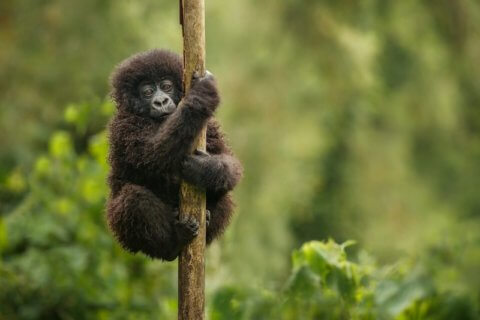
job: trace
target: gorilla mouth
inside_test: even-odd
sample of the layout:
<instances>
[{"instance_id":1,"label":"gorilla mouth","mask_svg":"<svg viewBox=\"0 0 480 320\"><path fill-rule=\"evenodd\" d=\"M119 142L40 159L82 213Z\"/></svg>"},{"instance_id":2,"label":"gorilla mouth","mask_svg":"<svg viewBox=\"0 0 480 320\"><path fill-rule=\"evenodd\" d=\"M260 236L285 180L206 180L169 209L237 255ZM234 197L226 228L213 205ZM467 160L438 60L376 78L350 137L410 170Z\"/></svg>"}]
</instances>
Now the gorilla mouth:
<instances>
[{"instance_id":1,"label":"gorilla mouth","mask_svg":"<svg viewBox=\"0 0 480 320\"><path fill-rule=\"evenodd\" d=\"M173 103L170 103L164 106L160 106L152 105L152 107L155 111L163 113L168 113L168 114L173 112L174 111L176 107Z\"/></svg>"},{"instance_id":2,"label":"gorilla mouth","mask_svg":"<svg viewBox=\"0 0 480 320\"><path fill-rule=\"evenodd\" d=\"M166 108L162 106L163 107L153 106L152 107L155 111L162 112L166 112Z\"/></svg>"},{"instance_id":3,"label":"gorilla mouth","mask_svg":"<svg viewBox=\"0 0 480 320\"><path fill-rule=\"evenodd\" d=\"M171 104L172 105L162 106L160 107L156 106L152 106L152 108L150 114L153 118L160 119L166 118L168 116L173 113L175 109L175 105Z\"/></svg>"}]
</instances>

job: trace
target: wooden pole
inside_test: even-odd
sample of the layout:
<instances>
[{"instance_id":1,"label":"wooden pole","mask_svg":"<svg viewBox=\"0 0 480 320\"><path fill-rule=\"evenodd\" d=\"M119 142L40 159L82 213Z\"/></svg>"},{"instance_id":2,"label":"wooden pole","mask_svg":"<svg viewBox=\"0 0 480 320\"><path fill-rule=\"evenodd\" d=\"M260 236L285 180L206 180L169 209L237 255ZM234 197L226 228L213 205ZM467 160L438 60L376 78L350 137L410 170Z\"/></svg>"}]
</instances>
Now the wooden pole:
<instances>
[{"instance_id":1,"label":"wooden pole","mask_svg":"<svg viewBox=\"0 0 480 320\"><path fill-rule=\"evenodd\" d=\"M206 199L205 192L183 181L180 190L180 217L194 216L199 223L199 232L197 237L187 246L182 251L179 258L178 277L178 320L203 320L205 311L205 296L204 292L205 284L205 260L204 256L206 243ZM183 50L184 64L184 72L183 77L185 94L189 90L193 73L197 72L201 75L205 75L205 19L204 0L180 0L180 22L182 26L184 46ZM206 128L204 128L195 143L195 149L206 150Z\"/></svg>"}]
</instances>

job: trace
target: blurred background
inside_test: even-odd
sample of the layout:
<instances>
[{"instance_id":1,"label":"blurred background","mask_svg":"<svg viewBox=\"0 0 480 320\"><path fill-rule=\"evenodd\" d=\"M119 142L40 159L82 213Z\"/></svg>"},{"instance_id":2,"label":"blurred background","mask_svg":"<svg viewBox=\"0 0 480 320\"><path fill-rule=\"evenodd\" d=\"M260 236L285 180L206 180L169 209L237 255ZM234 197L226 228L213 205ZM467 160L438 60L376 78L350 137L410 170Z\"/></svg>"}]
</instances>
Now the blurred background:
<instances>
[{"instance_id":1,"label":"blurred background","mask_svg":"<svg viewBox=\"0 0 480 320\"><path fill-rule=\"evenodd\" d=\"M480 319L480 4L474 0L440 1L329 0L241 1L207 0L206 4L207 68L217 76L223 100L218 116L231 144L245 168L245 178L235 192L237 215L222 240L210 247L207 256L207 319ZM0 319L175 319L177 307L176 262L164 263L122 252L106 228L104 213L107 174L105 125L115 109L108 98L110 72L119 61L136 52L159 46L181 52L182 42L177 1L156 0L12 1L0 1L0 249Z\"/></svg>"}]
</instances>

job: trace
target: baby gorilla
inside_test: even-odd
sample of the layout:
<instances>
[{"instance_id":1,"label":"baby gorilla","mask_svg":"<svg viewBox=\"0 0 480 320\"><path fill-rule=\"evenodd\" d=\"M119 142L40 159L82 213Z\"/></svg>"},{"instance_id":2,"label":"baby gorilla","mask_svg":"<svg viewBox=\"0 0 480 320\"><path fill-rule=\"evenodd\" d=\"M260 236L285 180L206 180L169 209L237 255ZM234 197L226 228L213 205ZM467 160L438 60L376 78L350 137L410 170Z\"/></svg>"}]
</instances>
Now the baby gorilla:
<instances>
[{"instance_id":1,"label":"baby gorilla","mask_svg":"<svg viewBox=\"0 0 480 320\"><path fill-rule=\"evenodd\" d=\"M193 218L179 221L179 187L182 179L206 190L207 204L207 244L219 236L228 225L234 206L229 192L235 187L242 175L242 167L227 145L213 114L219 103L219 97L213 76L208 73L204 78L193 77L191 90L181 101L183 68L180 56L166 50L153 50L132 56L118 66L112 76L112 97L118 109L109 126L110 153L109 160L111 167L109 178L111 191L107 206L107 218L109 226L117 239L124 248L133 253L140 251L152 257L167 260L174 260L185 245L198 234L198 222ZM207 124L207 152L191 152L195 138Z\"/></svg>"}]
</instances>

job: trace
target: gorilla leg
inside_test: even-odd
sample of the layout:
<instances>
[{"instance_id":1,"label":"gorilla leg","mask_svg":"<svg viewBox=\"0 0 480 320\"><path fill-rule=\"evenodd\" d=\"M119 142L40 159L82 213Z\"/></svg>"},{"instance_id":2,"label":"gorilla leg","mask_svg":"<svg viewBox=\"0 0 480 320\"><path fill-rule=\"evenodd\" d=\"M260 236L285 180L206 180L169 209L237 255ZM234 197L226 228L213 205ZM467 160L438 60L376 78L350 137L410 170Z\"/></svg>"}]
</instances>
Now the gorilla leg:
<instances>
[{"instance_id":1,"label":"gorilla leg","mask_svg":"<svg viewBox=\"0 0 480 320\"><path fill-rule=\"evenodd\" d=\"M207 208L210 212L210 216L209 223L207 229L207 233L206 238L207 244L211 243L213 240L222 234L228 225L233 212L234 206L233 201L229 193L223 195L214 201L208 201L208 194L207 197Z\"/></svg>"},{"instance_id":2,"label":"gorilla leg","mask_svg":"<svg viewBox=\"0 0 480 320\"><path fill-rule=\"evenodd\" d=\"M108 224L122 246L129 251L135 253L140 251L151 257L159 258L170 261L175 259L184 245L190 241L198 233L198 222L191 220L181 222L177 220L178 216L177 211L165 204L149 190L141 186L130 184L125 184L117 195L108 202L107 214Z\"/></svg>"}]
</instances>

